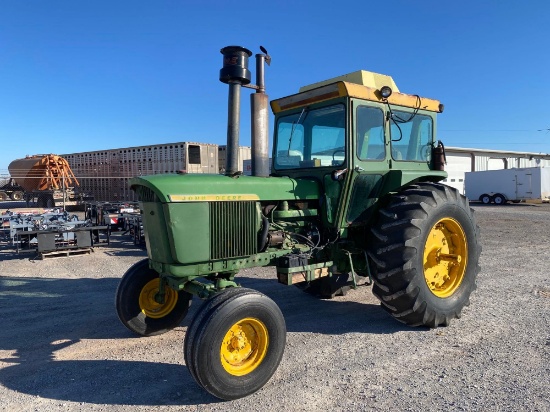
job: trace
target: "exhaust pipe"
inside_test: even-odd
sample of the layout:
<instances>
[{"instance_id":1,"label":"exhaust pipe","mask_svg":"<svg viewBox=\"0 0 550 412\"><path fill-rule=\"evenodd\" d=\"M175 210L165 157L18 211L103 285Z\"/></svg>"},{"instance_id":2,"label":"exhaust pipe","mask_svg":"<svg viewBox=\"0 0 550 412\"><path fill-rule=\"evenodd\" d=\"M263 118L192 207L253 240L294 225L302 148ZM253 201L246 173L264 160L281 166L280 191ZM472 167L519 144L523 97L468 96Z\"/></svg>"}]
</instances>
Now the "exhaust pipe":
<instances>
[{"instance_id":1,"label":"exhaust pipe","mask_svg":"<svg viewBox=\"0 0 550 412\"><path fill-rule=\"evenodd\" d=\"M229 85L227 140L225 174L231 176L239 173L239 164L238 159L239 153L240 105L240 86L255 89L257 93L251 94L251 134L252 156L252 175L269 177L268 136L268 97L265 93L264 74L264 63L270 64L271 58L263 46L259 47L264 54L256 54L256 85L250 85L251 74L248 68L248 59L252 54L251 50L238 46L228 46L221 49L223 57L223 67L220 71L220 81Z\"/></svg>"},{"instance_id":2,"label":"exhaust pipe","mask_svg":"<svg viewBox=\"0 0 550 412\"><path fill-rule=\"evenodd\" d=\"M223 56L223 67L220 71L220 81L229 85L228 112L227 140L225 174L231 177L239 172L238 162L239 144L240 108L240 87L249 84L251 79L251 74L248 68L248 59L252 54L251 50L238 46L227 46L220 50Z\"/></svg>"},{"instance_id":3,"label":"exhaust pipe","mask_svg":"<svg viewBox=\"0 0 550 412\"><path fill-rule=\"evenodd\" d=\"M268 177L270 173L269 168L268 141L269 139L268 132L269 129L268 124L268 96L265 92L264 63L270 66L271 58L264 47L260 46L261 51L265 54L256 54L256 93L251 95L251 152L252 176Z\"/></svg>"}]
</instances>

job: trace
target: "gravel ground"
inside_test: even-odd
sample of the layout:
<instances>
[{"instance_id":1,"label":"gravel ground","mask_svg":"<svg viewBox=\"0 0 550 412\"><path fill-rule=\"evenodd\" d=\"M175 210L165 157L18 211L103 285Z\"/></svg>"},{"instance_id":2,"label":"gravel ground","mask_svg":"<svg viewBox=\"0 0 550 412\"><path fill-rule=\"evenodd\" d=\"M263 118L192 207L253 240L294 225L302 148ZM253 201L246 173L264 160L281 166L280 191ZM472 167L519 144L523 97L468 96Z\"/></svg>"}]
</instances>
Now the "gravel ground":
<instances>
[{"instance_id":1,"label":"gravel ground","mask_svg":"<svg viewBox=\"0 0 550 412\"><path fill-rule=\"evenodd\" d=\"M550 258L550 205L520 205L475 206L482 237L481 271L471 305L449 327L436 329L410 328L395 321L383 311L367 286L329 301L318 300L294 288L277 284L273 269L244 270L239 279L242 285L260 290L276 301L285 315L288 330L286 350L280 367L264 388L247 398L224 403L206 393L194 382L183 361L182 346L187 326L201 302L196 299L183 325L164 335L147 338L134 337L119 321L114 310L114 295L119 279L128 267L145 256L145 252L135 247L129 238L117 233L110 247L98 247L89 255L34 260L23 254L16 255L9 245L0 245L0 411L177 411L276 410L299 411L324 410L421 411L550 411L550 284L548 273Z\"/></svg>"}]
</instances>

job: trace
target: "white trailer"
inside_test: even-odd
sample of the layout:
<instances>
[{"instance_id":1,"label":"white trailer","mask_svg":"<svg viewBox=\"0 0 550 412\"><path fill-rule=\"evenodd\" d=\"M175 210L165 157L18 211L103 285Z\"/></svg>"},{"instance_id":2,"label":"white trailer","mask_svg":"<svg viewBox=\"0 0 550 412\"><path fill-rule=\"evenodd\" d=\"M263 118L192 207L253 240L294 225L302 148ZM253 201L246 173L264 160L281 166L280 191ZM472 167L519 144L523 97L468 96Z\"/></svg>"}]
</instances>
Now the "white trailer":
<instances>
[{"instance_id":1,"label":"white trailer","mask_svg":"<svg viewBox=\"0 0 550 412\"><path fill-rule=\"evenodd\" d=\"M531 168L521 168L467 172L465 174L465 195L472 201L480 201L485 204L493 203L498 204L503 204L508 201L517 202L528 200L535 200L548 201L550 198L550 168L545 168L533 167Z\"/></svg>"}]
</instances>

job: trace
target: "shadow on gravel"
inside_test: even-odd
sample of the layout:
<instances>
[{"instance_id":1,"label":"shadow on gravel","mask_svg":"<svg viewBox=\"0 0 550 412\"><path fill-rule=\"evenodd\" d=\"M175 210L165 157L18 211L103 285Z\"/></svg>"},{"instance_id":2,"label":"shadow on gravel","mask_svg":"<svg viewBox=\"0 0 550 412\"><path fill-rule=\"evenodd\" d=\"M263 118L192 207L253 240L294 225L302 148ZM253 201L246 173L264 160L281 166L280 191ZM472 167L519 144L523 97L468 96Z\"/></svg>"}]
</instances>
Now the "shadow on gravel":
<instances>
[{"instance_id":1,"label":"shadow on gravel","mask_svg":"<svg viewBox=\"0 0 550 412\"><path fill-rule=\"evenodd\" d=\"M123 405L179 405L217 402L218 400L198 387L185 366L144 361L120 361L111 359L89 360L55 360L57 352L82 340L127 339L135 336L119 322L114 306L114 296L119 278L89 279L61 279L23 278L0 276L0 308L2 315L2 327L0 333L0 361L8 365L0 369L0 385L15 391L41 397L76 402ZM147 338L137 338L146 346ZM182 326L188 325L190 319L186 319ZM192 306L191 315L196 310Z\"/></svg>"},{"instance_id":2,"label":"shadow on gravel","mask_svg":"<svg viewBox=\"0 0 550 412\"><path fill-rule=\"evenodd\" d=\"M101 243L95 243L92 253L104 253L110 256L141 256L146 257L147 253L146 249L134 243L131 236L118 232L111 236L109 244L105 243L104 237ZM39 260L41 259L37 251L27 246L20 247L18 253L16 246L11 244L11 240L9 236L4 234L0 239L0 261L23 260ZM69 256L73 258L78 258L77 254ZM62 256L57 258L63 258L66 256Z\"/></svg>"},{"instance_id":3,"label":"shadow on gravel","mask_svg":"<svg viewBox=\"0 0 550 412\"><path fill-rule=\"evenodd\" d=\"M134 256L139 257L137 256L147 257L147 252L144 250L135 250L122 249L118 250L114 250L116 251L110 250L104 252L104 253L110 256L116 257L129 256Z\"/></svg>"},{"instance_id":4,"label":"shadow on gravel","mask_svg":"<svg viewBox=\"0 0 550 412\"><path fill-rule=\"evenodd\" d=\"M364 333L387 334L403 331L419 332L429 328L412 328L400 323L395 320L377 304L356 302L348 300L344 301L340 298L330 299L320 299L304 292L293 286L280 285L275 279L261 279L250 277L238 277L237 280L241 286L257 290L267 295L277 303L283 313L289 332L308 332L328 334L340 334L353 332ZM350 290L349 295L352 299L358 291ZM367 286L359 286L363 288Z\"/></svg>"},{"instance_id":5,"label":"shadow on gravel","mask_svg":"<svg viewBox=\"0 0 550 412\"><path fill-rule=\"evenodd\" d=\"M56 360L58 351L84 340L128 339L135 336L118 321L113 302L119 278L81 279L24 278L0 276L0 305L2 316L2 327L0 331L0 361L8 365L0 369L0 384L14 391L36 396L73 402L120 405L190 405L219 402L196 384L185 366L147 361L126 361L110 359L88 360ZM339 334L351 332L385 334L403 331L423 331L404 326L394 320L377 305L344 300L319 300L293 287L280 285L273 279L262 279L250 277L238 277L242 286L256 289L271 297L280 307L285 317L289 332L308 332L328 334ZM198 299L194 299L191 309L182 326L189 324L201 303ZM148 344L147 338L141 338L145 348Z\"/></svg>"},{"instance_id":6,"label":"shadow on gravel","mask_svg":"<svg viewBox=\"0 0 550 412\"><path fill-rule=\"evenodd\" d=\"M516 203L508 202L502 205L496 205L493 203L488 204L484 204L480 202L474 202L470 201L470 206L483 208L488 207L492 207L503 208L501 207L510 208L514 208L535 207L545 207L545 204L535 203L526 203L522 202L520 203Z\"/></svg>"},{"instance_id":7,"label":"shadow on gravel","mask_svg":"<svg viewBox=\"0 0 550 412\"><path fill-rule=\"evenodd\" d=\"M0 246L0 261L27 260L35 260L38 256L35 251L24 251L17 254L14 249L8 249L5 247Z\"/></svg>"}]
</instances>

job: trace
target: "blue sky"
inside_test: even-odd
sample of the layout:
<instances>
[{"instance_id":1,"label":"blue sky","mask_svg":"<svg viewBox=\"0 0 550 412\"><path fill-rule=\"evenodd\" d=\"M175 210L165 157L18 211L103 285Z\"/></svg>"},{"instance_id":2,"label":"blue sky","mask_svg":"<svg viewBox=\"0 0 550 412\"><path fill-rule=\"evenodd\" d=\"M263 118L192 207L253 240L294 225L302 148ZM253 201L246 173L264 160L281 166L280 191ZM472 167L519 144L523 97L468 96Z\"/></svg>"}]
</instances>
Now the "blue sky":
<instances>
[{"instance_id":1,"label":"blue sky","mask_svg":"<svg viewBox=\"0 0 550 412\"><path fill-rule=\"evenodd\" d=\"M166 1L0 1L0 173L5 173L11 160L38 153L68 153L183 141L226 144L227 87L217 79L222 64L221 47L238 44L259 53L259 45L265 46L274 60L266 72L266 88L271 99L298 92L298 87L361 69L392 75L401 92L439 99L445 104L445 111L439 118L439 137L447 146L470 147L550 153L550 106L550 1L381 1L280 1L276 2ZM250 145L247 90L243 90L241 145Z\"/></svg>"}]
</instances>

